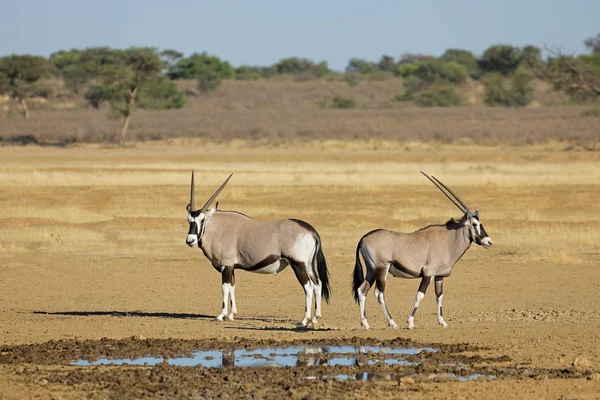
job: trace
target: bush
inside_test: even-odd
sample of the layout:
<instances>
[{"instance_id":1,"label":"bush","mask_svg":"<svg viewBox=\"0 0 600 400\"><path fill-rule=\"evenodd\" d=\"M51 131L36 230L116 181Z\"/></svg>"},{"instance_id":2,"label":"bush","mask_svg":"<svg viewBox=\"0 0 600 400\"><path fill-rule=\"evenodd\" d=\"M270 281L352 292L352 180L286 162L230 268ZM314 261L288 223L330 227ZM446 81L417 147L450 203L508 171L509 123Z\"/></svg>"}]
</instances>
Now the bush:
<instances>
[{"instance_id":1,"label":"bush","mask_svg":"<svg viewBox=\"0 0 600 400\"><path fill-rule=\"evenodd\" d=\"M218 73L211 71L207 71L202 73L197 76L197 87L200 92L204 94L207 94L214 91L219 87L221 82L221 78Z\"/></svg>"},{"instance_id":2,"label":"bush","mask_svg":"<svg viewBox=\"0 0 600 400\"><path fill-rule=\"evenodd\" d=\"M353 71L349 71L344 74L344 80L351 86L355 86L359 84L361 79L361 74L358 72Z\"/></svg>"},{"instance_id":3,"label":"bush","mask_svg":"<svg viewBox=\"0 0 600 400\"><path fill-rule=\"evenodd\" d=\"M460 97L452 87L442 86L434 86L413 95L413 102L417 105L423 107L442 107L459 106L461 105L461 101Z\"/></svg>"},{"instance_id":4,"label":"bush","mask_svg":"<svg viewBox=\"0 0 600 400\"><path fill-rule=\"evenodd\" d=\"M467 70L469 75L474 79L479 79L481 72L477 58L469 51L460 49L449 49L439 58L443 61L449 62L453 61L458 63L464 66Z\"/></svg>"},{"instance_id":5,"label":"bush","mask_svg":"<svg viewBox=\"0 0 600 400\"><path fill-rule=\"evenodd\" d=\"M419 63L416 71L415 71L414 76L421 79L429 84L453 84L460 85L466 82L468 78L468 72L465 66L453 61L448 62L437 60L433 60L431 61Z\"/></svg>"},{"instance_id":6,"label":"bush","mask_svg":"<svg viewBox=\"0 0 600 400\"><path fill-rule=\"evenodd\" d=\"M175 83L163 77L159 78L159 79L146 82L142 85L137 97L136 102L137 106L144 109L179 109L184 107L185 103L185 97L177 88Z\"/></svg>"},{"instance_id":7,"label":"bush","mask_svg":"<svg viewBox=\"0 0 600 400\"><path fill-rule=\"evenodd\" d=\"M328 97L324 98L320 105L322 109L323 108L349 109L354 108L357 106L356 100L352 98L348 98L340 96L335 96L332 98Z\"/></svg>"},{"instance_id":8,"label":"bush","mask_svg":"<svg viewBox=\"0 0 600 400\"><path fill-rule=\"evenodd\" d=\"M401 65L396 69L395 74L395 75L399 77L406 78L413 76L416 72L419 67L419 63L406 63Z\"/></svg>"},{"instance_id":9,"label":"bush","mask_svg":"<svg viewBox=\"0 0 600 400\"><path fill-rule=\"evenodd\" d=\"M582 116L585 117L591 117L600 118L600 108L592 108L585 110L582 112Z\"/></svg>"},{"instance_id":10,"label":"bush","mask_svg":"<svg viewBox=\"0 0 600 400\"><path fill-rule=\"evenodd\" d=\"M518 67L522 59L522 50L517 47L508 45L494 45L485 50L480 60L480 67L485 72L496 72L506 76L512 74Z\"/></svg>"},{"instance_id":11,"label":"bush","mask_svg":"<svg viewBox=\"0 0 600 400\"><path fill-rule=\"evenodd\" d=\"M499 73L487 75L484 79L486 90L484 101L486 105L490 106L521 107L530 103L533 98L533 91L530 85L534 75L527 69L521 68L508 80Z\"/></svg>"}]
</instances>

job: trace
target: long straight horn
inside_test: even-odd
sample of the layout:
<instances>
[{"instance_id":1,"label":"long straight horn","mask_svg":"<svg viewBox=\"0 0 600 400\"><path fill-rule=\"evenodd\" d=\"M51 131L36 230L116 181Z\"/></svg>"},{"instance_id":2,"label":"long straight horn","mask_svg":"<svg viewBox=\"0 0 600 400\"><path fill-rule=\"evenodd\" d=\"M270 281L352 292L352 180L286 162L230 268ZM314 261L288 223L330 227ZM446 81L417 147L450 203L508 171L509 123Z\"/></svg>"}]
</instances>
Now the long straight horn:
<instances>
[{"instance_id":1,"label":"long straight horn","mask_svg":"<svg viewBox=\"0 0 600 400\"><path fill-rule=\"evenodd\" d=\"M466 213L469 209L465 206L463 204L453 197L453 193L448 189L440 182L438 183L436 179L431 177L422 171L419 171L432 182L449 200L451 200L454 205L462 211L460 212ZM448 192L445 191L448 190Z\"/></svg>"},{"instance_id":2,"label":"long straight horn","mask_svg":"<svg viewBox=\"0 0 600 400\"><path fill-rule=\"evenodd\" d=\"M194 174L194 170L192 170L191 181L190 201L190 209L193 210L195 209L195 193Z\"/></svg>"},{"instance_id":3,"label":"long straight horn","mask_svg":"<svg viewBox=\"0 0 600 400\"><path fill-rule=\"evenodd\" d=\"M233 174L232 172L229 176L219 188L209 199L200 210L201 212L205 212L210 206L211 204L219 194L224 188L232 176Z\"/></svg>"},{"instance_id":4,"label":"long straight horn","mask_svg":"<svg viewBox=\"0 0 600 400\"><path fill-rule=\"evenodd\" d=\"M436 178L437 177L432 176L433 180L434 179L452 195L464 208L465 210L465 212L469 210L469 208L464 201L461 200L458 195L457 195L449 188Z\"/></svg>"}]
</instances>

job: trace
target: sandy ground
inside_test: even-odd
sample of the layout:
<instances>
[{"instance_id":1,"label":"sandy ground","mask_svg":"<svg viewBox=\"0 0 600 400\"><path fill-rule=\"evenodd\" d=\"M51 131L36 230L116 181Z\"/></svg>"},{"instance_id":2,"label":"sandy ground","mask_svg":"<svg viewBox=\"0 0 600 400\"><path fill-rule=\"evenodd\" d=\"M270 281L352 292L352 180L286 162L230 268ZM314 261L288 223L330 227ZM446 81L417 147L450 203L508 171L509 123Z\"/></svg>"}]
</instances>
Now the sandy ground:
<instances>
[{"instance_id":1,"label":"sandy ground","mask_svg":"<svg viewBox=\"0 0 600 400\"><path fill-rule=\"evenodd\" d=\"M219 145L184 139L167 143L149 143L123 149L87 146L64 149L29 147L1 147L0 152L0 341L4 361L0 368L0 398L51 397L55 398L157 396L160 392L143 392L152 384L137 376L136 368L109 368L60 380L43 378L69 372L69 367L8 360L14 346L58 340L149 338L230 341L343 340L356 337L376 341L406 338L417 342L485 346L486 357L509 357L508 365L551 371L587 371L558 378L503 378L492 381L401 383L306 382L285 374L288 383L272 383L274 372L230 372L232 382L241 382L237 392L222 388L231 398L253 393L257 397L276 397L285 393L300 397L441 397L597 398L600 391L600 294L598 288L600 253L600 152L566 152L555 146L489 147L353 142L327 142L269 147L253 146L240 141ZM221 303L221 279L199 249L189 249L184 242L188 228L185 209L189 194L190 169L196 169L197 197L207 198L231 170L236 173L219 198L221 209L236 210L260 219L300 218L310 223L320 232L332 279L332 303L324 306L322 322L313 330L296 330L295 324L303 315L303 292L290 269L277 276L237 273L238 319L234 322L215 322ZM424 299L415 322L417 330L390 330L373 296L368 297L367 310L374 332L360 330L358 309L349 292L356 245L362 234L378 227L408 232L461 214L418 170L431 173L453 188L473 208L480 208L482 221L495 243L489 251L473 245L445 282L444 310L450 330L437 326L433 290ZM389 277L386 294L389 309L403 329L419 282ZM208 373L204 380L193 379L194 372L161 371L183 387L223 378L224 371ZM102 385L123 372L124 385L142 391L120 391L119 386ZM221 388L212 384L212 391L192 392L187 395L214 397ZM273 391L254 393L266 381L273 384ZM572 367L577 356L589 360L588 366ZM183 394L165 392L168 398Z\"/></svg>"}]
</instances>

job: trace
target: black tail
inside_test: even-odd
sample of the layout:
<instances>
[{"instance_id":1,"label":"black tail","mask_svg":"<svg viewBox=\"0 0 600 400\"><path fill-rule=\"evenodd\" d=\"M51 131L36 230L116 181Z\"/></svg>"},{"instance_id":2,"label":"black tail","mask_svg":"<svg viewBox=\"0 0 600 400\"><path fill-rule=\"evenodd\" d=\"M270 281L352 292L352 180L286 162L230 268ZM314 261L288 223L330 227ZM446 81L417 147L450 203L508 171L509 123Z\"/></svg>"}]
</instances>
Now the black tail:
<instances>
[{"instance_id":1,"label":"black tail","mask_svg":"<svg viewBox=\"0 0 600 400\"><path fill-rule=\"evenodd\" d=\"M320 238L317 237L317 250L316 254L317 266L318 274L322 284L322 295L325 299L329 305L331 288L329 280L329 273L327 267L326 260L322 248Z\"/></svg>"},{"instance_id":2,"label":"black tail","mask_svg":"<svg viewBox=\"0 0 600 400\"><path fill-rule=\"evenodd\" d=\"M360 249L362 245L362 238L357 245L356 254L356 260L354 269L353 274L352 293L354 298L357 303L359 302L358 290L363 283L365 279L364 277L362 265L360 259Z\"/></svg>"}]
</instances>

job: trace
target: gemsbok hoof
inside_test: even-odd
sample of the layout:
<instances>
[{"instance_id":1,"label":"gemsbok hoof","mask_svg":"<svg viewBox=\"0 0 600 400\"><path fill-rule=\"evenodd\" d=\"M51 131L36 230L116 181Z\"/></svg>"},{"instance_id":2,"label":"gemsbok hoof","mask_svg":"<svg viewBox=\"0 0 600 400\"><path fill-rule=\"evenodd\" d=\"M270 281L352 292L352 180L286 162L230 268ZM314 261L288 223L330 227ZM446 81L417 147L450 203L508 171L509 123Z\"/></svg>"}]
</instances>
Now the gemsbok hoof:
<instances>
[{"instance_id":1,"label":"gemsbok hoof","mask_svg":"<svg viewBox=\"0 0 600 400\"><path fill-rule=\"evenodd\" d=\"M223 316L220 315L216 317L215 320L218 321L222 322L223 320Z\"/></svg>"}]
</instances>

